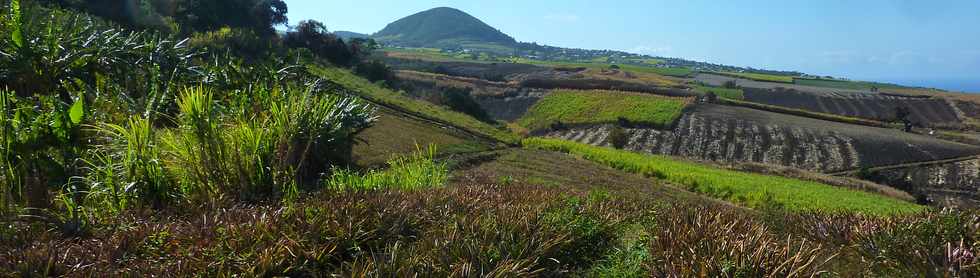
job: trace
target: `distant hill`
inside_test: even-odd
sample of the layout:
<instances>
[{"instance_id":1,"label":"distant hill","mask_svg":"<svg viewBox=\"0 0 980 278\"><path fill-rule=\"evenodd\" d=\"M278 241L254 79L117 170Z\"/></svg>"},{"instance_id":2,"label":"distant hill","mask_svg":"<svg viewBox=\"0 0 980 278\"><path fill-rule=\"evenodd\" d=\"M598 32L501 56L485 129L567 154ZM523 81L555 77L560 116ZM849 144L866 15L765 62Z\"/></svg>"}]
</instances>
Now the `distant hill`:
<instances>
[{"instance_id":1,"label":"distant hill","mask_svg":"<svg viewBox=\"0 0 980 278\"><path fill-rule=\"evenodd\" d=\"M335 31L334 34L339 37L346 41L357 38L369 38L372 36L365 34L360 33L345 31Z\"/></svg>"},{"instance_id":2,"label":"distant hill","mask_svg":"<svg viewBox=\"0 0 980 278\"><path fill-rule=\"evenodd\" d=\"M372 36L381 43L410 47L465 48L491 48L506 49L516 44L516 40L476 18L462 11L451 8L442 7L421 12L398 20L388 25L382 30Z\"/></svg>"}]
</instances>

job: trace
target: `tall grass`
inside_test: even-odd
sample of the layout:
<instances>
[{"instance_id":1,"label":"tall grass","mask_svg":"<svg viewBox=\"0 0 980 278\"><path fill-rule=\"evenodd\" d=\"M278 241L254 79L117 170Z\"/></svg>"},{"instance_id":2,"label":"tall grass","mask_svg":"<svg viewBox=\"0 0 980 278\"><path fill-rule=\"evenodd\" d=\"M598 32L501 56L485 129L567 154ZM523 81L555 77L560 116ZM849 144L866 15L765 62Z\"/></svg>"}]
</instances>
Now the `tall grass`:
<instances>
[{"instance_id":1,"label":"tall grass","mask_svg":"<svg viewBox=\"0 0 980 278\"><path fill-rule=\"evenodd\" d=\"M229 197L245 200L256 200L273 196L290 198L295 196L301 186L314 184L319 178L330 170L329 166L346 161L344 149L350 146L353 134L369 126L375 119L372 108L351 97L329 94L314 94L313 88L273 90L267 111L249 115L222 115L215 109L219 106L213 101L212 93L203 87L185 89L178 103L181 111L179 128L163 137L170 155L168 166L180 179L184 193L196 200L211 200Z\"/></svg>"},{"instance_id":2,"label":"tall grass","mask_svg":"<svg viewBox=\"0 0 980 278\"><path fill-rule=\"evenodd\" d=\"M192 87L183 91L177 103L180 110L179 122L180 126L174 137L167 137L166 141L173 153L177 163L172 163L171 167L175 169L182 182L184 192L203 200L218 199L220 194L226 191L219 187L230 184L227 169L224 169L224 163L229 159L226 155L226 145L224 139L221 135L221 122L215 110L211 90L201 87Z\"/></svg>"},{"instance_id":3,"label":"tall grass","mask_svg":"<svg viewBox=\"0 0 980 278\"><path fill-rule=\"evenodd\" d=\"M160 208L176 199L179 193L162 162L155 132L148 118L133 116L126 126L106 123L96 127L96 131L108 138L107 143L97 150L88 162L91 168L88 177L90 188L89 197L93 202L116 213L134 206L146 206Z\"/></svg>"},{"instance_id":4,"label":"tall grass","mask_svg":"<svg viewBox=\"0 0 980 278\"><path fill-rule=\"evenodd\" d=\"M0 89L0 215L5 215L15 202L15 197L20 195L21 189L20 176L16 173L14 159L15 151L13 148L14 136L16 136L13 129L13 106L10 102L10 93L4 89Z\"/></svg>"},{"instance_id":5,"label":"tall grass","mask_svg":"<svg viewBox=\"0 0 980 278\"><path fill-rule=\"evenodd\" d=\"M436 148L433 144L424 150L420 149L413 154L396 157L388 162L389 168L382 170L373 170L363 174L348 170L338 170L325 182L326 188L333 191L355 191L388 189L413 190L444 186L449 177L447 163L435 161Z\"/></svg>"},{"instance_id":6,"label":"tall grass","mask_svg":"<svg viewBox=\"0 0 980 278\"><path fill-rule=\"evenodd\" d=\"M663 179L682 186L691 191L734 202L756 208L779 208L795 211L848 211L882 215L903 214L922 211L924 207L898 200L865 192L831 186L824 184L781 177L730 171L694 163L681 161L662 156L647 155L554 139L531 138L524 140L525 147L563 152L581 156L587 159L625 171Z\"/></svg>"}]
</instances>

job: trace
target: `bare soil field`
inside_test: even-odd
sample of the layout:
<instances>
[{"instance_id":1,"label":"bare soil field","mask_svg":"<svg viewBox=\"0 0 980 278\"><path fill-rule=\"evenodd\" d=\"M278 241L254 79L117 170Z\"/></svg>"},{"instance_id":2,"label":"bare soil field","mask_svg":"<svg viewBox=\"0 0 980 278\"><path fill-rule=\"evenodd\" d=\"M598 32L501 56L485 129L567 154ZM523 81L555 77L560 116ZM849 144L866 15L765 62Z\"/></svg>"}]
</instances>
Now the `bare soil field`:
<instances>
[{"instance_id":1,"label":"bare soil field","mask_svg":"<svg viewBox=\"0 0 980 278\"><path fill-rule=\"evenodd\" d=\"M956 110L943 98L912 98L862 93L828 93L820 94L805 92L793 89L784 89L780 88L770 89L744 88L744 96L747 101L824 113L883 121L890 121L895 119L896 107L908 107L911 113L910 120L918 125L927 126L950 127L961 123Z\"/></svg>"},{"instance_id":2,"label":"bare soil field","mask_svg":"<svg viewBox=\"0 0 980 278\"><path fill-rule=\"evenodd\" d=\"M980 147L950 142L896 130L838 123L738 107L704 104L691 108L670 131L645 128L624 128L629 140L624 149L635 151L678 156L701 160L721 162L753 162L785 166L820 172L829 172L877 166L944 159L972 155L980 153ZM610 124L546 132L545 136L554 137L596 145L609 145L608 138L613 128Z\"/></svg>"}]
</instances>

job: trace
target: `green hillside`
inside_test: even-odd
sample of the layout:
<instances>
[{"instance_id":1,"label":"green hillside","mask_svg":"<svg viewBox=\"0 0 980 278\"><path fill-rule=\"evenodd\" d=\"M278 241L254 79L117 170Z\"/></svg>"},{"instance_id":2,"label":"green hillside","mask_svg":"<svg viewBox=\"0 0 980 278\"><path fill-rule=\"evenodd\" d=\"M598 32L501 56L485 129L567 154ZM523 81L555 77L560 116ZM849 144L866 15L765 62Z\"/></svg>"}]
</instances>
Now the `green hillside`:
<instances>
[{"instance_id":1,"label":"green hillside","mask_svg":"<svg viewBox=\"0 0 980 278\"><path fill-rule=\"evenodd\" d=\"M466 44L494 44L504 46L517 44L514 39L476 18L466 13L456 9L443 7L424 11L401 19L392 23L374 35L375 39L381 42L399 45L417 47L455 47Z\"/></svg>"}]
</instances>

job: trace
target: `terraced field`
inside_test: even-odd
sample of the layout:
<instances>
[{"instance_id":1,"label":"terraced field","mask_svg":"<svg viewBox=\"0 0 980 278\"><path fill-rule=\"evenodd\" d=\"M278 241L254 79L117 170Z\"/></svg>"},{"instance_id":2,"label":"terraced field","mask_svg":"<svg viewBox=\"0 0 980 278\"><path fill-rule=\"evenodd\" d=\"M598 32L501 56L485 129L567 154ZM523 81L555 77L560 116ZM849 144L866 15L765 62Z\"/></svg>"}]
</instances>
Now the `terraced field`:
<instances>
[{"instance_id":1,"label":"terraced field","mask_svg":"<svg viewBox=\"0 0 980 278\"><path fill-rule=\"evenodd\" d=\"M949 142L890 129L875 128L811 119L744 108L705 104L693 108L680 119L676 126L668 130L661 130L649 128L625 128L630 140L624 149L655 154L675 155L696 159L723 162L754 162L794 167L807 170L828 172L866 167L943 159L970 155L980 153L980 147ZM596 145L609 146L607 139L612 129L611 124L547 132L546 136Z\"/></svg>"},{"instance_id":2,"label":"terraced field","mask_svg":"<svg viewBox=\"0 0 980 278\"><path fill-rule=\"evenodd\" d=\"M790 83L765 82L733 77L725 76L715 74L702 73L694 75L694 80L700 82L713 86L723 86L724 83L730 81L736 81L737 85L747 88L754 88L773 89L779 87L814 93L866 93L866 90L859 90L823 87L799 85Z\"/></svg>"},{"instance_id":3,"label":"terraced field","mask_svg":"<svg viewBox=\"0 0 980 278\"><path fill-rule=\"evenodd\" d=\"M926 196L937 205L944 207L955 207L976 208L980 207L980 193L978 189L980 185L980 158L951 163L886 170L876 173L878 179L883 183L898 187L903 187L912 192Z\"/></svg>"},{"instance_id":4,"label":"terraced field","mask_svg":"<svg viewBox=\"0 0 980 278\"><path fill-rule=\"evenodd\" d=\"M948 126L960 123L960 119L957 115L957 111L946 100L939 98L909 98L885 95L865 93L825 93L821 94L805 92L793 89L768 89L746 88L744 92L745 100L758 103L806 110L817 112L884 121L889 121L895 118L896 107L908 107L911 112L910 120L917 124L924 126Z\"/></svg>"}]
</instances>

